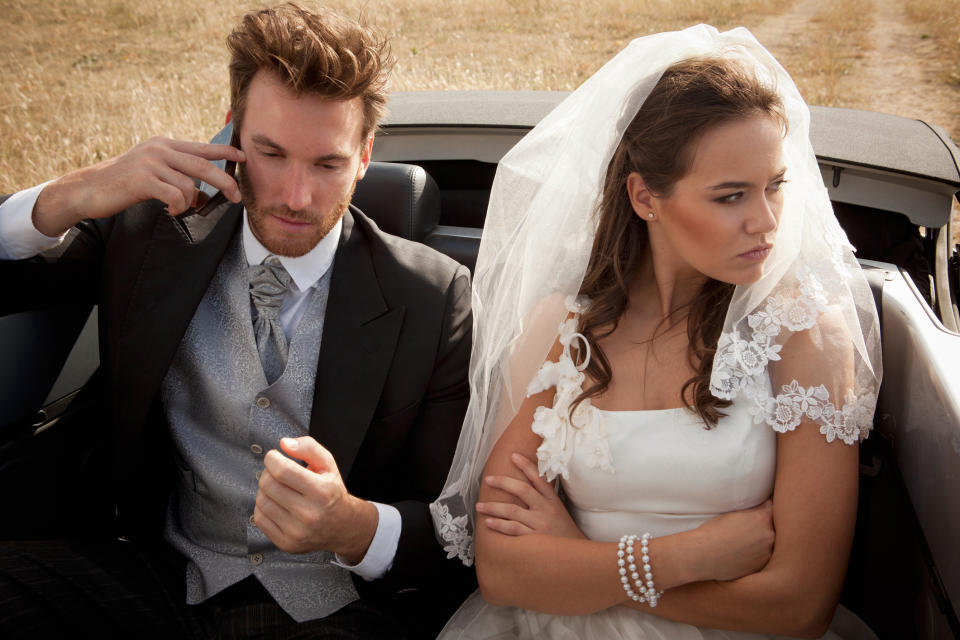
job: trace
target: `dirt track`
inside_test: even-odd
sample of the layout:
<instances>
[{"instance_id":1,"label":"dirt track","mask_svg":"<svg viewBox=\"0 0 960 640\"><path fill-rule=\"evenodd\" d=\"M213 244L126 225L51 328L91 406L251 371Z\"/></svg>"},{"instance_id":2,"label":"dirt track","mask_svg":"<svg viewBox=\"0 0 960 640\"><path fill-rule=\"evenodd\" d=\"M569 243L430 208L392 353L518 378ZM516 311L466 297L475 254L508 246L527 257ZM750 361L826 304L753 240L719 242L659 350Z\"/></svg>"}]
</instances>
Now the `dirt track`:
<instances>
[{"instance_id":1,"label":"dirt track","mask_svg":"<svg viewBox=\"0 0 960 640\"><path fill-rule=\"evenodd\" d=\"M889 113L920 119L942 126L950 131L955 140L960 139L960 88L946 82L938 65L935 40L925 36L923 26L911 23L899 0L872 0L872 10L860 16L869 48L859 53L854 66L841 83L845 106ZM828 6L830 0L800 0L790 12L768 19L754 30L757 37L791 70L791 61L799 61L801 55L814 45L810 44L811 21Z\"/></svg>"},{"instance_id":2,"label":"dirt track","mask_svg":"<svg viewBox=\"0 0 960 640\"><path fill-rule=\"evenodd\" d=\"M946 82L938 62L935 39L925 36L924 27L911 22L899 0L871 0L872 10L862 15L862 27L866 32L867 48L857 54L854 66L843 79L838 93L843 96L843 106L887 113L923 120L943 127L960 144L960 86ZM826 9L831 0L801 0L787 13L769 18L753 30L759 41L767 46L788 70L808 58L811 45L809 34L816 31L812 24L817 15ZM954 243L960 243L960 205L954 200Z\"/></svg>"}]
</instances>

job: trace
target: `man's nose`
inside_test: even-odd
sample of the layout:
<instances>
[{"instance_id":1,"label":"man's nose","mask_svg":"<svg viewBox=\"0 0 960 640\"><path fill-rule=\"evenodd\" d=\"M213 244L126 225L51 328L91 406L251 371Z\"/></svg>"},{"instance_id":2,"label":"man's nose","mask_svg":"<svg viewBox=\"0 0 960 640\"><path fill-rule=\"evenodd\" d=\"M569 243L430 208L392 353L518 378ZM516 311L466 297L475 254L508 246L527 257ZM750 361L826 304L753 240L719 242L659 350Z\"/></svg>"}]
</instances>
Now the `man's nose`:
<instances>
[{"instance_id":1,"label":"man's nose","mask_svg":"<svg viewBox=\"0 0 960 640\"><path fill-rule=\"evenodd\" d=\"M284 179L283 201L291 210L298 211L309 207L312 201L310 186L306 169L298 166L289 166L285 172Z\"/></svg>"}]
</instances>

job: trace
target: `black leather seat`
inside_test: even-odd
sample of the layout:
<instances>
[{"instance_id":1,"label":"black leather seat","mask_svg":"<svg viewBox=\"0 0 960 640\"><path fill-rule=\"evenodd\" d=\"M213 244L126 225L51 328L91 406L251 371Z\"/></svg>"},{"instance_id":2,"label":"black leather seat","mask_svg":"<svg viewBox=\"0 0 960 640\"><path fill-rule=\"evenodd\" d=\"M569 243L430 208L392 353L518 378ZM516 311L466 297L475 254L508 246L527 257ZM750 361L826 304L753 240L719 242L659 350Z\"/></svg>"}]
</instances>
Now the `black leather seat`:
<instances>
[{"instance_id":1,"label":"black leather seat","mask_svg":"<svg viewBox=\"0 0 960 640\"><path fill-rule=\"evenodd\" d=\"M357 184L352 203L372 219L385 232L421 243L438 225L440 216L440 199L439 190L433 179L420 166L398 163L371 162L364 177Z\"/></svg>"},{"instance_id":2,"label":"black leather seat","mask_svg":"<svg viewBox=\"0 0 960 640\"><path fill-rule=\"evenodd\" d=\"M365 176L357 185L352 202L374 221L383 231L411 240L423 243L449 256L473 270L479 248L481 229L466 227L439 225L441 213L441 199L438 186L421 166L407 164L379 162L371 162Z\"/></svg>"}]
</instances>

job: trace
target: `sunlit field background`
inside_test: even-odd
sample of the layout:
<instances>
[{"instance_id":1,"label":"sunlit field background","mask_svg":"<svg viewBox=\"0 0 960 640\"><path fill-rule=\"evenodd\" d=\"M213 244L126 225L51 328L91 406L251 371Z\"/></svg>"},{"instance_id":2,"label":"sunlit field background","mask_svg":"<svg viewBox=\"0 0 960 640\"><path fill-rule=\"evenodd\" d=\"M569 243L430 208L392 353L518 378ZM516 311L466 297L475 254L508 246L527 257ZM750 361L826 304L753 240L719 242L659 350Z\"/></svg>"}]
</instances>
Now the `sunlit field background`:
<instances>
[{"instance_id":1,"label":"sunlit field background","mask_svg":"<svg viewBox=\"0 0 960 640\"><path fill-rule=\"evenodd\" d=\"M940 124L960 141L960 0L395 0L359 2L332 0L326 5L377 25L391 37L397 61L393 90L473 89L573 89L634 37L707 21L721 29L742 25L751 29L791 73L809 103L883 111ZM261 4L219 0L0 0L0 71L4 88L0 96L0 192L9 193L116 154L155 134L204 141L220 128L227 110L226 35L242 13Z\"/></svg>"}]
</instances>

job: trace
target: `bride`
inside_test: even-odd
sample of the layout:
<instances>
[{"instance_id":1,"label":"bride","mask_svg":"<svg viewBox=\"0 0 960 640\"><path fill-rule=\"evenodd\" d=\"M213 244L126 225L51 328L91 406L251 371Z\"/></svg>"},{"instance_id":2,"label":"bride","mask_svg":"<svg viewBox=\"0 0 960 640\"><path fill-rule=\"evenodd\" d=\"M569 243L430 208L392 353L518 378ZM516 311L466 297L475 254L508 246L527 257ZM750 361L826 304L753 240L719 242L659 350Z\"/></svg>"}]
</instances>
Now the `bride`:
<instances>
[{"instance_id":1,"label":"bride","mask_svg":"<svg viewBox=\"0 0 960 640\"><path fill-rule=\"evenodd\" d=\"M837 606L853 535L857 499L858 443L869 434L880 379L879 326L870 292L832 211L808 137L809 112L789 76L744 28L721 33L704 26L637 39L579 88L503 158L496 176L476 270L474 301L477 327L470 375L473 397L447 487L431 509L447 553L476 566L480 588L449 621L442 638L744 638L852 633L857 619Z\"/></svg>"}]
</instances>

